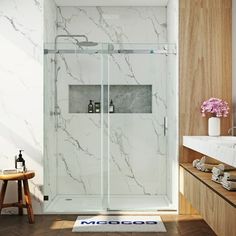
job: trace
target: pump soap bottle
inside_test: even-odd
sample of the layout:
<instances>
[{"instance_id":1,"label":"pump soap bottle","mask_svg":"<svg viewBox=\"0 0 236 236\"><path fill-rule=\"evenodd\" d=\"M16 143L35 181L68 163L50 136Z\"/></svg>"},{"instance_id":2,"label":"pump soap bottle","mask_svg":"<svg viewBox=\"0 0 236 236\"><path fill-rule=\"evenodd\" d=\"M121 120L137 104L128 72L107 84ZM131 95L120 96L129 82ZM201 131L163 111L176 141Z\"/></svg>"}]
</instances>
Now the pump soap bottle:
<instances>
[{"instance_id":1,"label":"pump soap bottle","mask_svg":"<svg viewBox=\"0 0 236 236\"><path fill-rule=\"evenodd\" d=\"M90 100L90 103L88 105L88 113L93 113L94 112L93 105L92 101L94 100Z\"/></svg>"},{"instance_id":2,"label":"pump soap bottle","mask_svg":"<svg viewBox=\"0 0 236 236\"><path fill-rule=\"evenodd\" d=\"M21 152L25 150L19 150L19 155L17 159L14 161L16 161L15 165L17 170L17 172L24 172L26 168L25 167L25 161L22 156L22 153Z\"/></svg>"}]
</instances>

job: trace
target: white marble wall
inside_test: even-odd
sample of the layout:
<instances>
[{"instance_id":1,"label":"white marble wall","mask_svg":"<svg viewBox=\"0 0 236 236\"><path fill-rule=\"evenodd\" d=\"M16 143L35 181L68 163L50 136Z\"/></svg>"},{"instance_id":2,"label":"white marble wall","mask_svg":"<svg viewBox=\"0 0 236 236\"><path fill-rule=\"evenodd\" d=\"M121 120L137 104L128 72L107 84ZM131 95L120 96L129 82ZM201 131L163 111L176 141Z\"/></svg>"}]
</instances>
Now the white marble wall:
<instances>
[{"instance_id":1,"label":"white marble wall","mask_svg":"<svg viewBox=\"0 0 236 236\"><path fill-rule=\"evenodd\" d=\"M0 153L1 158L0 169L9 168L14 168L14 156L18 153L18 149L25 149L23 155L26 161L27 168L36 171L36 177L30 181L30 188L33 199L33 205L35 213L40 213L42 209L43 165L43 78L43 68L42 64L43 58L42 50L43 34L43 26L42 22L43 6L41 0L20 0L16 1L12 0L2 0L0 3L0 50L1 54L0 61L0 76L1 80L0 93L0 142L1 146ZM6 201L16 201L16 186L12 183L8 188ZM10 208L3 211L12 213L17 211Z\"/></svg>"},{"instance_id":2,"label":"white marble wall","mask_svg":"<svg viewBox=\"0 0 236 236\"><path fill-rule=\"evenodd\" d=\"M163 134L163 123L166 112L166 72L167 60L165 55L130 55L124 54L108 56L110 84L151 84L153 88L153 114L114 114L110 116L109 124L105 125L105 132L103 136L107 136L107 126L110 126L110 172L111 194L151 195L166 194L166 146ZM61 111L59 120L58 139L58 177L57 186L59 194L99 194L101 190L101 157L106 150L101 153L101 119L99 114L68 114L68 84L100 84L102 79L102 57L98 55L58 55L58 100ZM59 7L58 11L58 34L86 34L91 41L118 43L125 42L148 43L159 43L167 41L166 14L166 8L162 7Z\"/></svg>"},{"instance_id":3,"label":"white marble wall","mask_svg":"<svg viewBox=\"0 0 236 236\"><path fill-rule=\"evenodd\" d=\"M172 188L167 188L167 193L168 197L172 202L172 203L176 208L178 205L178 121L178 74L178 6L178 0L169 0L167 8L167 32L168 42L176 44L177 50L177 55L172 54L168 55L167 62L167 113L168 121L167 144L167 166L168 164L167 173L167 185L172 185Z\"/></svg>"},{"instance_id":4,"label":"white marble wall","mask_svg":"<svg viewBox=\"0 0 236 236\"><path fill-rule=\"evenodd\" d=\"M47 43L53 43L56 35L57 33L57 7L55 4L54 0L45 0L44 3L44 13L43 11L44 17L44 42Z\"/></svg>"},{"instance_id":5,"label":"white marble wall","mask_svg":"<svg viewBox=\"0 0 236 236\"><path fill-rule=\"evenodd\" d=\"M85 34L92 40L98 42L106 42L145 43L166 42L166 7L60 7L58 10L58 34Z\"/></svg>"},{"instance_id":6,"label":"white marble wall","mask_svg":"<svg viewBox=\"0 0 236 236\"><path fill-rule=\"evenodd\" d=\"M43 75L42 67L43 57L43 9L42 0L1 0L0 5L0 39L1 59L0 63L1 91L0 95L1 107L0 125L1 161L0 169L14 167L14 157L18 149L23 148L25 151L24 155L28 168L36 170L36 177L30 181L30 186L33 197L34 213L42 213L43 163L43 136L45 134L45 142L50 145L55 145L52 125L55 120L49 114L54 104L52 93L44 100L47 104L45 115L46 132L43 134ZM58 33L86 33L93 41L116 42L138 42L143 43L166 42L166 15L165 8L129 8L121 13L119 8L105 8L91 8L89 12L87 8L77 8L71 9L67 8L59 9L59 16ZM71 160L67 166L60 154L58 173L62 169L71 185L69 186L68 191L75 189L85 193L82 175L73 180L74 172L83 174L88 176L87 181L89 191L98 191L89 186L96 185L94 181L100 181L95 177L100 176L99 158L92 155L100 152L100 144L99 117L92 118L86 116L78 118L71 117L65 120L61 116L59 121L62 127L69 124L73 127L79 127L77 122L82 119L81 125L86 125L88 129L82 129L81 135L88 137L81 144L71 135L61 128L62 135L66 140L70 152L66 153L67 148L63 149ZM140 168L143 163L147 169L154 157L157 166L165 167L165 160L162 156L163 151L157 148L156 142L161 142L156 134L161 128L161 124L153 117L147 117L139 116L135 121L133 126L134 130L129 130L129 134L141 135L136 133L142 120L146 120L143 129L148 129L153 134L144 141L149 142L147 162L142 157L139 167L132 163L135 173L140 169L138 179L134 179L128 162L133 160L126 157L135 156L135 149L131 149L132 153L127 153L128 145L138 145L131 140L131 143L127 142L127 138L123 133L126 123L120 123L121 127L115 117L111 122L115 123L112 137L114 153L122 152L123 162L112 163L114 170L119 171L119 166L126 165L123 174L116 174L120 177L128 175L121 180L127 184L121 187L121 191L144 193L144 187L138 186L138 181L142 180L141 184L145 186L145 191L157 193L165 192L163 186L154 191L149 180L149 175L144 174ZM112 58L111 61L114 66L114 74L123 75L120 83L137 83L135 74L131 69L130 65L135 65L135 60L126 55L122 59ZM56 28L55 29L56 14L54 1L46 0L44 9L45 29L44 40L51 43L54 39ZM75 68L71 65L67 68L66 62L61 56L61 63L69 82L78 83L83 81L81 70L85 68L81 66L80 70L70 73L70 67ZM92 60L89 56L89 66L94 70L86 71L87 79L96 77L100 81L101 66L99 56L94 56ZM49 79L44 91L54 91L53 76L53 69L54 57L46 57L46 73ZM44 182L52 186L45 186L46 191L53 196L59 186L54 183L56 174L52 174L52 180ZM54 151L46 145L44 151L45 157L50 159L52 167L55 167ZM7 195L7 201L13 200L15 195L15 186L11 185ZM73 60L74 66L79 62L86 65L87 61L77 56L76 60ZM158 98L159 93L155 93L154 100L161 106L165 106L162 100ZM154 179L165 178L160 171ZM117 65L116 60L121 61L123 70ZM134 121L131 116L127 121L127 125ZM88 140L95 144L87 147ZM163 86L159 91L160 95L165 90ZM45 169L45 172L52 172L56 168L49 170ZM13 209L8 209L7 212L14 213ZM98 129L92 134L89 130ZM145 145L138 138L139 144ZM65 189L61 189L65 192L67 186L63 185ZM66 93L65 87L61 94ZM78 162L83 159L82 165ZM139 25L135 19L139 19ZM64 97L61 97L61 105ZM122 118L116 117L122 122ZM157 149L152 149L153 145ZM89 170L85 168L90 166Z\"/></svg>"},{"instance_id":7,"label":"white marble wall","mask_svg":"<svg viewBox=\"0 0 236 236\"><path fill-rule=\"evenodd\" d=\"M110 144L112 192L118 194L143 194L143 192L154 194L165 194L166 190L166 177L165 139L163 136L163 118L165 114L165 104L162 98L157 96L165 96L165 78L166 56L157 56L149 55L145 58L152 57L153 64L146 67L144 62L142 68L145 77L137 73L137 79L139 83L152 84L153 88L153 114L112 114L110 117L110 134L111 140ZM66 73L66 69L61 62L59 64L61 68L58 77L58 99L61 110L61 115L59 120L58 139L59 165L58 176L58 190L60 194L70 193L84 194L82 193L98 194L100 190L101 160L101 119L99 114L72 114L68 113L68 84L75 84L74 80ZM93 70L88 62L86 69L94 71L94 81L99 80L100 71ZM79 66L73 68L71 64L72 60L68 60L67 64L73 73L79 70ZM111 82L118 84L119 82L112 79L114 74L110 71L111 77ZM83 71L83 78L86 78L86 71ZM85 188L86 185L86 192L83 192L81 188ZM107 135L107 127L105 127L105 135ZM139 63L144 61L141 57ZM152 73L150 73L150 68L152 68ZM81 182L80 187L77 182ZM90 83L85 81L86 85Z\"/></svg>"}]
</instances>

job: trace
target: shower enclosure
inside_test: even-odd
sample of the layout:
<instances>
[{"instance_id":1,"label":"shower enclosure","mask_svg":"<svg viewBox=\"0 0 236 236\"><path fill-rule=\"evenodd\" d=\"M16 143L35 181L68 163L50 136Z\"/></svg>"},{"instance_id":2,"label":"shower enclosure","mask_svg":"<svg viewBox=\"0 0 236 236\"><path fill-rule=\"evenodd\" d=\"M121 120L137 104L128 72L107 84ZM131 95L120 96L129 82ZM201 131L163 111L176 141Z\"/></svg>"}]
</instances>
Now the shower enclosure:
<instances>
[{"instance_id":1,"label":"shower enclosure","mask_svg":"<svg viewBox=\"0 0 236 236\"><path fill-rule=\"evenodd\" d=\"M74 37L73 42L45 44L45 68L45 162L45 183L44 196L46 212L91 212L113 210L175 210L177 205L177 194L175 187L177 180L177 164L168 154L168 107L167 60L169 55L176 56L176 46L172 44L128 44L102 43L87 45L78 44ZM94 113L88 113L88 105L91 99L98 109L93 108ZM110 112L110 104L112 100L114 107L114 113Z\"/></svg>"}]
</instances>

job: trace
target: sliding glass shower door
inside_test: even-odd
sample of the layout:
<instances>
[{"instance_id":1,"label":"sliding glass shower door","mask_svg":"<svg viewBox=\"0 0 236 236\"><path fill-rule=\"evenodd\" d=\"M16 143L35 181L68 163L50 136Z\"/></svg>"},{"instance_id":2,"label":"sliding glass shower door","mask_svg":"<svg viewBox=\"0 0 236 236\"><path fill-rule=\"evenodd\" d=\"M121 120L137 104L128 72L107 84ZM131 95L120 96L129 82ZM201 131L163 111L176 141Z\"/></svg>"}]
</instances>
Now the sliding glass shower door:
<instances>
[{"instance_id":1,"label":"sliding glass shower door","mask_svg":"<svg viewBox=\"0 0 236 236\"><path fill-rule=\"evenodd\" d=\"M109 55L108 85L109 89L108 104L114 106L109 114L108 121L108 131L109 137L108 142L108 192L108 209L113 210L143 210L166 209L168 202L165 196L166 190L166 140L165 131L166 109L166 55L158 52L157 45L149 45L123 44L121 50L120 45L114 45L115 49L120 53Z\"/></svg>"},{"instance_id":2,"label":"sliding glass shower door","mask_svg":"<svg viewBox=\"0 0 236 236\"><path fill-rule=\"evenodd\" d=\"M166 58L170 50L168 45L134 44L99 44L95 46L82 48L70 43L54 46L45 50L45 151L45 211L50 212L90 212L112 210L155 210L168 209L170 202L167 196L167 188L171 188L170 183L167 187L166 130L167 126L166 111L166 89L167 67ZM56 144L51 145L52 133Z\"/></svg>"}]
</instances>

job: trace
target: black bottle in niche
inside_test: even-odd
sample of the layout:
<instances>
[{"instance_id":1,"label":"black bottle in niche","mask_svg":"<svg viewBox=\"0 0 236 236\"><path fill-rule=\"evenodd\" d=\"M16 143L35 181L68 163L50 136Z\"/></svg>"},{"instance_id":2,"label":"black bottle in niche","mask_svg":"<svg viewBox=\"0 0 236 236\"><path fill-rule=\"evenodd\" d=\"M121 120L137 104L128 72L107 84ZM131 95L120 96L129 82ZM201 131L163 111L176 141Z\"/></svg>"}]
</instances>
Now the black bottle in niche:
<instances>
[{"instance_id":1,"label":"black bottle in niche","mask_svg":"<svg viewBox=\"0 0 236 236\"><path fill-rule=\"evenodd\" d=\"M24 172L26 170L25 165L25 161L22 156L22 151L24 150L19 150L19 154L17 159L16 157L15 164L15 168L21 172L21 171Z\"/></svg>"},{"instance_id":2,"label":"black bottle in niche","mask_svg":"<svg viewBox=\"0 0 236 236\"><path fill-rule=\"evenodd\" d=\"M115 112L115 108L112 100L110 102L109 109L109 113L114 113Z\"/></svg>"},{"instance_id":3,"label":"black bottle in niche","mask_svg":"<svg viewBox=\"0 0 236 236\"><path fill-rule=\"evenodd\" d=\"M95 102L95 113L100 113L100 102Z\"/></svg>"},{"instance_id":4,"label":"black bottle in niche","mask_svg":"<svg viewBox=\"0 0 236 236\"><path fill-rule=\"evenodd\" d=\"M92 104L93 100L90 100L90 102L88 106L88 113L93 113L94 111L93 106L93 102Z\"/></svg>"}]
</instances>

